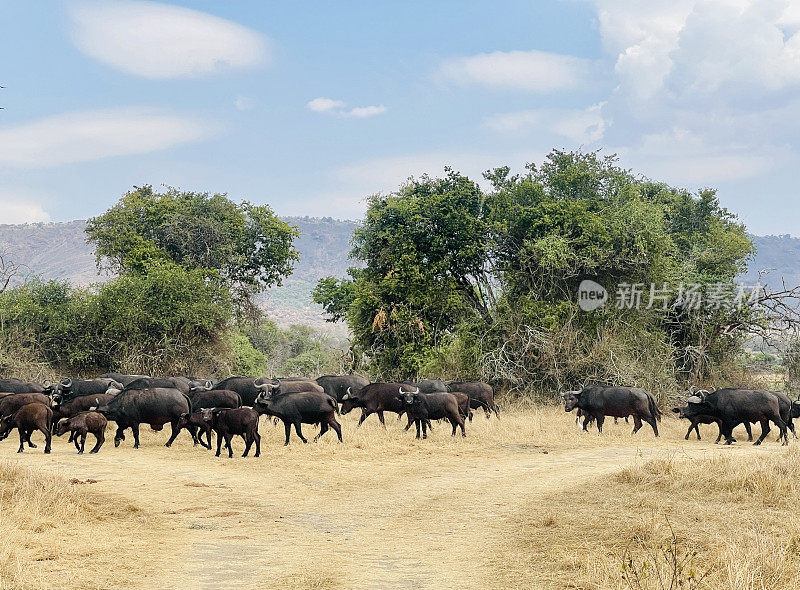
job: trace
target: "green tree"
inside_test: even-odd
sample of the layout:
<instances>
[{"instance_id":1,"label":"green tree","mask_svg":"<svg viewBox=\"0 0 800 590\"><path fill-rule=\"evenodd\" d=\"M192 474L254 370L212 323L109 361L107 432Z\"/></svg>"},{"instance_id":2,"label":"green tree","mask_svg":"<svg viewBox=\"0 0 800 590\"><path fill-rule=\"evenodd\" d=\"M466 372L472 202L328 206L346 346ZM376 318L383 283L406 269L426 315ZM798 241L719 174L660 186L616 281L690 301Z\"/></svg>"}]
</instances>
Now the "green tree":
<instances>
[{"instance_id":1,"label":"green tree","mask_svg":"<svg viewBox=\"0 0 800 590\"><path fill-rule=\"evenodd\" d=\"M155 265L170 262L190 270L199 269L204 271L208 278L228 287L237 303L249 302L252 295L274 285L280 285L283 277L291 273L298 254L292 244L298 230L279 219L268 206L257 206L246 202L237 205L223 194L184 192L171 188L161 193L155 192L151 186L143 186L126 193L116 205L102 215L89 220L87 227L88 241L95 243L98 266L122 274L133 272L146 272Z\"/></svg>"}]
</instances>

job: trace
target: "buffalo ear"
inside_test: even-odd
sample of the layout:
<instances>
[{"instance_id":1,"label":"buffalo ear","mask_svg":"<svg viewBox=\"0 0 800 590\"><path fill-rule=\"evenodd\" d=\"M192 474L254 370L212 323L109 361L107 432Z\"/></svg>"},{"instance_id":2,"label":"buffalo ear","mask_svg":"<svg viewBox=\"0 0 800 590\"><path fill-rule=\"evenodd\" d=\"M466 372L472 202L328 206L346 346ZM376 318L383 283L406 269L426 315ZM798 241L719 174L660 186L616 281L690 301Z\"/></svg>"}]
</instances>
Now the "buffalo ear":
<instances>
[{"instance_id":1,"label":"buffalo ear","mask_svg":"<svg viewBox=\"0 0 800 590\"><path fill-rule=\"evenodd\" d=\"M678 414L676 413L680 413L680 408L672 408L671 412Z\"/></svg>"}]
</instances>

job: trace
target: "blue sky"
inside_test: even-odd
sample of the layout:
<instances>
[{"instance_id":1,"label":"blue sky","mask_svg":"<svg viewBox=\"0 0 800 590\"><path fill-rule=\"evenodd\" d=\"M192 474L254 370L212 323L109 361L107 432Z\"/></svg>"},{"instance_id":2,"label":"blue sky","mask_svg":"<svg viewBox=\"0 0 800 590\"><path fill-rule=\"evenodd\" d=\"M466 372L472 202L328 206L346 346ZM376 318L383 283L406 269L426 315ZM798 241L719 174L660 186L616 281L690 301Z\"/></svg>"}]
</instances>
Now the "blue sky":
<instances>
[{"instance_id":1,"label":"blue sky","mask_svg":"<svg viewBox=\"0 0 800 590\"><path fill-rule=\"evenodd\" d=\"M360 218L367 194L394 190L407 176L440 172L448 164L478 179L482 170L506 164L520 171L527 161L540 162L549 149L596 149L619 154L623 165L641 174L687 188L717 187L722 203L738 214L753 232L800 235L800 212L796 178L800 116L800 3L777 0L568 1L552 2L278 2L0 1L2 11L0 117L0 223L67 220L100 214L134 185L151 184L228 193L234 199L271 204L279 214Z\"/></svg>"}]
</instances>

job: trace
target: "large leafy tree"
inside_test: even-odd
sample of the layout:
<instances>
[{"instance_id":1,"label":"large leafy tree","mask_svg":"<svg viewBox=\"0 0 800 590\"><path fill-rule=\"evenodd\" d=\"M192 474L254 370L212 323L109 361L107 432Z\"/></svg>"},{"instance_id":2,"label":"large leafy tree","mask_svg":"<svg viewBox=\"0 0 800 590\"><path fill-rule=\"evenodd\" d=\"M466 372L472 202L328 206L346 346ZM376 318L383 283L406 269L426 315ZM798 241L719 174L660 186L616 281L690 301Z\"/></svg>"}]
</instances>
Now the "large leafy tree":
<instances>
[{"instance_id":1,"label":"large leafy tree","mask_svg":"<svg viewBox=\"0 0 800 590\"><path fill-rule=\"evenodd\" d=\"M663 284L728 282L744 270L752 246L742 225L719 204L712 190L694 194L637 177L618 166L615 158L592 153L553 151L539 166L529 165L526 174L512 176L506 167L485 173L493 189L485 193L475 182L448 169L444 178L411 180L392 195L370 197L365 223L355 232L353 254L365 266L344 280L329 278L321 281L314 295L333 319L347 318L357 344L371 357L376 369L385 376L411 376L430 366L433 358L454 346L468 353L468 365L479 366L488 356L504 367L491 373L521 379L546 379L555 372L560 385L564 373L557 349L562 340L574 343L569 355L579 358L598 342L611 341L609 357L602 361L616 368L613 351L656 343L662 356L680 358L675 370L691 370L697 366L697 349L705 355L729 356L741 342L724 327L737 323L736 310L653 309L635 313L610 306L595 314L579 314L575 299L579 281L591 277L605 284L613 294L617 283Z\"/></svg>"},{"instance_id":2,"label":"large leafy tree","mask_svg":"<svg viewBox=\"0 0 800 590\"><path fill-rule=\"evenodd\" d=\"M190 270L202 270L211 279L229 288L238 303L248 302L251 295L274 285L280 285L283 277L291 273L298 255L292 244L298 230L279 219L268 206L258 206L248 203L236 204L222 194L183 192L171 188L161 193L155 192L151 186L143 186L126 193L116 205L100 216L89 220L87 227L88 240L96 245L98 265L118 273L145 272L151 266L169 262Z\"/></svg>"}]
</instances>

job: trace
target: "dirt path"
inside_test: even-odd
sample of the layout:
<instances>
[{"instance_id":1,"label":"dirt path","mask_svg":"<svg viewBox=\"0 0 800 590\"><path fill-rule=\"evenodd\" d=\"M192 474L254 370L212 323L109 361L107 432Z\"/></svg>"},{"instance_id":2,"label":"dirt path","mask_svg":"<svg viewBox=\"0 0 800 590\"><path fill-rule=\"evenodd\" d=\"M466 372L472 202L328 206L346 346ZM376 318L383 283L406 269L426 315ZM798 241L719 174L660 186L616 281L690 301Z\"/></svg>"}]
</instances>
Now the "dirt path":
<instances>
[{"instance_id":1,"label":"dirt path","mask_svg":"<svg viewBox=\"0 0 800 590\"><path fill-rule=\"evenodd\" d=\"M347 430L354 444L338 446L330 441L316 445L280 447L278 434L266 426L261 458L217 459L181 440L170 450L160 446L162 434L148 434L141 449L107 447L97 456L77 456L62 440L55 443L52 457L27 452L23 460L81 480L97 480L89 489L134 502L169 526L174 554L166 562L166 576L175 588L266 587L288 584L294 588L395 588L446 587L487 588L498 586L497 571L505 566L498 552L512 518L531 500L657 455L687 451L674 439L657 443L651 438L607 440L595 447L586 436L572 446L573 433L565 434L566 440L545 445L503 441L502 432L489 432L491 425L478 424L473 430L488 429L475 440L451 440L439 427L435 441L414 442L393 424L387 434L374 425L363 433ZM703 442L692 446L692 453L705 452L714 447ZM12 444L0 445L0 456L13 457Z\"/></svg>"}]
</instances>

